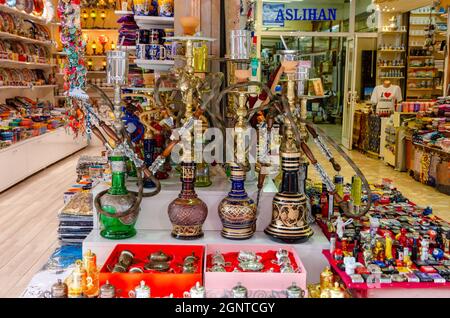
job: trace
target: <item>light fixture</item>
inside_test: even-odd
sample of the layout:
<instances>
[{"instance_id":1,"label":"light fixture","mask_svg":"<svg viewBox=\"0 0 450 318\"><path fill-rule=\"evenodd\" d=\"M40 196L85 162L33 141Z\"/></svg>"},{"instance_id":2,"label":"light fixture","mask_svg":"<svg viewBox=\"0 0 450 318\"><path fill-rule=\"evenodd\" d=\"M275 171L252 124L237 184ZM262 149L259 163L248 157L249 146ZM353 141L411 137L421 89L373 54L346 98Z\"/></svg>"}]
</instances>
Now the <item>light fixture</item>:
<instances>
[{"instance_id":1,"label":"light fixture","mask_svg":"<svg viewBox=\"0 0 450 318\"><path fill-rule=\"evenodd\" d=\"M106 16L106 11L104 10L103 9L100 13L100 17L102 20L102 27L104 27Z\"/></svg>"},{"instance_id":2,"label":"light fixture","mask_svg":"<svg viewBox=\"0 0 450 318\"><path fill-rule=\"evenodd\" d=\"M93 10L91 10L90 15L90 16L93 21L93 28L95 28L95 22L97 17L97 13L95 9Z\"/></svg>"},{"instance_id":3,"label":"light fixture","mask_svg":"<svg viewBox=\"0 0 450 318\"><path fill-rule=\"evenodd\" d=\"M82 17L84 21L84 25L86 25L86 23L89 17L89 15L88 11L84 9L82 12Z\"/></svg>"},{"instance_id":4,"label":"light fixture","mask_svg":"<svg viewBox=\"0 0 450 318\"><path fill-rule=\"evenodd\" d=\"M116 49L116 45L114 41L112 41L111 46L111 50L115 50Z\"/></svg>"},{"instance_id":5,"label":"light fixture","mask_svg":"<svg viewBox=\"0 0 450 318\"><path fill-rule=\"evenodd\" d=\"M103 70L106 70L107 63L106 60L103 60L102 62Z\"/></svg>"},{"instance_id":6,"label":"light fixture","mask_svg":"<svg viewBox=\"0 0 450 318\"><path fill-rule=\"evenodd\" d=\"M93 54L94 55L96 55L97 54L96 49L97 51L97 46L95 41L93 41L92 45L91 43L91 47Z\"/></svg>"},{"instance_id":7,"label":"light fixture","mask_svg":"<svg viewBox=\"0 0 450 318\"><path fill-rule=\"evenodd\" d=\"M93 64L93 60L91 59L90 58L87 62L88 70L91 71L92 69Z\"/></svg>"}]
</instances>

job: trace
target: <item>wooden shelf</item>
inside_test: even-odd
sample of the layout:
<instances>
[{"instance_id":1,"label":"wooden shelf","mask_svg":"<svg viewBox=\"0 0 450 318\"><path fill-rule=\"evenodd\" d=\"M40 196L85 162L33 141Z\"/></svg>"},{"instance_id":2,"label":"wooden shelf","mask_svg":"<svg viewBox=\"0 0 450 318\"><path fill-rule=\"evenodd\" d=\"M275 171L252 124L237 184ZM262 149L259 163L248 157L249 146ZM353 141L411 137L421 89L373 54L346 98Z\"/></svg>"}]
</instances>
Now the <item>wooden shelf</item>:
<instances>
[{"instance_id":1,"label":"wooden shelf","mask_svg":"<svg viewBox=\"0 0 450 318\"><path fill-rule=\"evenodd\" d=\"M19 10L14 7L10 7L6 5L0 5L0 11L7 12L5 13L10 13L17 17L20 17L24 19L28 19L34 22L41 24L48 24L45 19L36 16L31 14L27 14L26 12L22 11Z\"/></svg>"},{"instance_id":2,"label":"wooden shelf","mask_svg":"<svg viewBox=\"0 0 450 318\"><path fill-rule=\"evenodd\" d=\"M414 91L432 91L436 89L432 88L409 88L408 86L407 90Z\"/></svg>"},{"instance_id":3,"label":"wooden shelf","mask_svg":"<svg viewBox=\"0 0 450 318\"><path fill-rule=\"evenodd\" d=\"M119 16L134 15L134 12L132 11L125 11L118 10L114 11L115 15Z\"/></svg>"},{"instance_id":4,"label":"wooden shelf","mask_svg":"<svg viewBox=\"0 0 450 318\"><path fill-rule=\"evenodd\" d=\"M30 85L28 86L0 86L0 90L3 89L29 89L33 90L38 89L47 89L59 87L56 85Z\"/></svg>"},{"instance_id":5,"label":"wooden shelf","mask_svg":"<svg viewBox=\"0 0 450 318\"><path fill-rule=\"evenodd\" d=\"M54 44L50 41L45 41L34 39L29 38L18 35L5 32L0 32L0 38L3 39L11 39L20 41L24 43L41 44L39 45L47 46L51 46Z\"/></svg>"},{"instance_id":6,"label":"wooden shelf","mask_svg":"<svg viewBox=\"0 0 450 318\"><path fill-rule=\"evenodd\" d=\"M159 28L157 29L169 28L173 27L175 21L174 17L167 17L147 16L143 16L135 15L134 18L136 22L140 29L148 29Z\"/></svg>"},{"instance_id":7,"label":"wooden shelf","mask_svg":"<svg viewBox=\"0 0 450 318\"><path fill-rule=\"evenodd\" d=\"M396 50L382 49L377 51L380 51L378 52L385 53L389 52L394 53L403 53L407 51L405 50Z\"/></svg>"},{"instance_id":8,"label":"wooden shelf","mask_svg":"<svg viewBox=\"0 0 450 318\"><path fill-rule=\"evenodd\" d=\"M378 66L378 68L382 68L391 69L395 68L400 69L405 68L404 64L403 66Z\"/></svg>"},{"instance_id":9,"label":"wooden shelf","mask_svg":"<svg viewBox=\"0 0 450 318\"><path fill-rule=\"evenodd\" d=\"M409 59L434 59L434 56L408 56Z\"/></svg>"},{"instance_id":10,"label":"wooden shelf","mask_svg":"<svg viewBox=\"0 0 450 318\"><path fill-rule=\"evenodd\" d=\"M407 32L405 31L381 31L378 33L383 34L404 34Z\"/></svg>"},{"instance_id":11,"label":"wooden shelf","mask_svg":"<svg viewBox=\"0 0 450 318\"><path fill-rule=\"evenodd\" d=\"M2 67L11 68L20 68L39 69L43 69L50 68L56 66L56 65L40 63L22 62L4 59L0 59L0 64Z\"/></svg>"},{"instance_id":12,"label":"wooden shelf","mask_svg":"<svg viewBox=\"0 0 450 318\"><path fill-rule=\"evenodd\" d=\"M409 77L408 80L421 80L430 79L434 79L434 77Z\"/></svg>"},{"instance_id":13,"label":"wooden shelf","mask_svg":"<svg viewBox=\"0 0 450 318\"><path fill-rule=\"evenodd\" d=\"M438 67L432 66L408 66L408 68L419 69L435 69Z\"/></svg>"},{"instance_id":14,"label":"wooden shelf","mask_svg":"<svg viewBox=\"0 0 450 318\"><path fill-rule=\"evenodd\" d=\"M405 77L387 77L381 76L378 78L383 79L405 79Z\"/></svg>"},{"instance_id":15,"label":"wooden shelf","mask_svg":"<svg viewBox=\"0 0 450 318\"><path fill-rule=\"evenodd\" d=\"M137 59L136 58L135 63L139 67L144 68L142 69L161 71L168 71L174 66L175 62L172 60L163 60L159 61L155 60L147 60Z\"/></svg>"}]
</instances>

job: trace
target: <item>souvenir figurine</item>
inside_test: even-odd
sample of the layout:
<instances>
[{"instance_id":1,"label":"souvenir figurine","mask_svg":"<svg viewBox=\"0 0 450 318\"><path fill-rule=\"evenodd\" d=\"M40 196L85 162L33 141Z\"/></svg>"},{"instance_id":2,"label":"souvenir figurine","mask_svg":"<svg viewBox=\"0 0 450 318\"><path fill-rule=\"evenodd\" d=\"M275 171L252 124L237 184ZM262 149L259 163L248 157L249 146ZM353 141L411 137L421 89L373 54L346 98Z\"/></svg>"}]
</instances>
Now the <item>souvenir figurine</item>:
<instances>
[{"instance_id":1,"label":"souvenir figurine","mask_svg":"<svg viewBox=\"0 0 450 318\"><path fill-rule=\"evenodd\" d=\"M349 251L348 250L348 241L347 239L343 239L341 243L341 247L342 251L344 257L351 256Z\"/></svg>"},{"instance_id":2,"label":"souvenir figurine","mask_svg":"<svg viewBox=\"0 0 450 318\"><path fill-rule=\"evenodd\" d=\"M375 244L375 246L373 250L373 254L374 258L378 261L384 261L385 256L384 253L384 247L382 242L380 241L382 240L377 240Z\"/></svg>"},{"instance_id":3,"label":"souvenir figurine","mask_svg":"<svg viewBox=\"0 0 450 318\"><path fill-rule=\"evenodd\" d=\"M343 220L341 216L339 215L335 223L334 223L336 228L336 232L339 238L340 239L342 240L344 236L345 227L353 222L353 219L350 219L345 222Z\"/></svg>"},{"instance_id":4,"label":"souvenir figurine","mask_svg":"<svg viewBox=\"0 0 450 318\"><path fill-rule=\"evenodd\" d=\"M393 259L392 249L393 245L393 242L391 237L390 234L386 233L385 234L385 256L387 260Z\"/></svg>"},{"instance_id":5,"label":"souvenir figurine","mask_svg":"<svg viewBox=\"0 0 450 318\"><path fill-rule=\"evenodd\" d=\"M370 217L370 232L372 235L373 236L376 234L380 225L380 222L378 218Z\"/></svg>"},{"instance_id":6,"label":"souvenir figurine","mask_svg":"<svg viewBox=\"0 0 450 318\"><path fill-rule=\"evenodd\" d=\"M401 247L404 247L408 245L408 239L406 235L407 234L407 230L405 228L401 228L400 233L396 236L395 240L396 239Z\"/></svg>"},{"instance_id":7,"label":"souvenir figurine","mask_svg":"<svg viewBox=\"0 0 450 318\"><path fill-rule=\"evenodd\" d=\"M54 298L68 298L68 287L66 283L62 282L61 278L60 280L59 278L58 281L56 283L52 285L50 293L46 292L44 296L44 297L49 298L47 297Z\"/></svg>"},{"instance_id":8,"label":"souvenir figurine","mask_svg":"<svg viewBox=\"0 0 450 318\"><path fill-rule=\"evenodd\" d=\"M206 292L204 287L199 284L201 283L197 282L196 285L191 288L189 292L184 292L183 297L186 298L206 298Z\"/></svg>"},{"instance_id":9,"label":"souvenir figurine","mask_svg":"<svg viewBox=\"0 0 450 318\"><path fill-rule=\"evenodd\" d=\"M83 264L81 260L78 260L75 265L76 266L74 270L67 280L68 290L68 298L82 298L83 296L83 292L86 288L87 280L87 276L86 271L83 267Z\"/></svg>"},{"instance_id":10,"label":"souvenir figurine","mask_svg":"<svg viewBox=\"0 0 450 318\"><path fill-rule=\"evenodd\" d=\"M145 282L146 281L141 281L139 286L135 287L135 289L130 291L129 292L129 297L132 298L150 298L151 296L151 292L150 287L147 286Z\"/></svg>"},{"instance_id":11,"label":"souvenir figurine","mask_svg":"<svg viewBox=\"0 0 450 318\"><path fill-rule=\"evenodd\" d=\"M421 242L420 255L420 260L423 261L427 261L429 257L429 243L428 239L424 237Z\"/></svg>"},{"instance_id":12,"label":"souvenir figurine","mask_svg":"<svg viewBox=\"0 0 450 318\"><path fill-rule=\"evenodd\" d=\"M116 294L115 293L115 287L108 282L110 281L106 281L106 283L100 287L99 296L99 298L115 298Z\"/></svg>"},{"instance_id":13,"label":"souvenir figurine","mask_svg":"<svg viewBox=\"0 0 450 318\"><path fill-rule=\"evenodd\" d=\"M435 248L434 250L433 248L432 254L433 258L437 261L439 261L443 259L444 258L444 254L443 250L442 250L439 248Z\"/></svg>"},{"instance_id":14,"label":"souvenir figurine","mask_svg":"<svg viewBox=\"0 0 450 318\"><path fill-rule=\"evenodd\" d=\"M351 275L355 274L356 263L356 259L353 257L344 257L344 261L345 269L346 274L350 276Z\"/></svg>"},{"instance_id":15,"label":"souvenir figurine","mask_svg":"<svg viewBox=\"0 0 450 318\"><path fill-rule=\"evenodd\" d=\"M346 295L344 290L337 281L336 283L335 281L334 287L329 290L330 298L346 298Z\"/></svg>"},{"instance_id":16,"label":"souvenir figurine","mask_svg":"<svg viewBox=\"0 0 450 318\"><path fill-rule=\"evenodd\" d=\"M304 298L305 294L305 291L299 287L297 285L294 281L291 286L286 289L287 298Z\"/></svg>"},{"instance_id":17,"label":"souvenir figurine","mask_svg":"<svg viewBox=\"0 0 450 318\"><path fill-rule=\"evenodd\" d=\"M341 249L336 249L334 252L333 257L337 264L342 263L344 257L343 252Z\"/></svg>"},{"instance_id":18,"label":"souvenir figurine","mask_svg":"<svg viewBox=\"0 0 450 318\"><path fill-rule=\"evenodd\" d=\"M365 244L363 248L364 248L363 255L364 262L366 265L371 263L370 262L373 260L373 254L372 249L370 245L371 244Z\"/></svg>"},{"instance_id":19,"label":"souvenir figurine","mask_svg":"<svg viewBox=\"0 0 450 318\"><path fill-rule=\"evenodd\" d=\"M333 288L332 287L334 283L334 275L329 266L328 265L320 275L320 288L322 291L329 288Z\"/></svg>"},{"instance_id":20,"label":"souvenir figurine","mask_svg":"<svg viewBox=\"0 0 450 318\"><path fill-rule=\"evenodd\" d=\"M248 291L246 287L242 286L242 285L239 281L236 286L232 288L232 298L247 298L248 296Z\"/></svg>"}]
</instances>

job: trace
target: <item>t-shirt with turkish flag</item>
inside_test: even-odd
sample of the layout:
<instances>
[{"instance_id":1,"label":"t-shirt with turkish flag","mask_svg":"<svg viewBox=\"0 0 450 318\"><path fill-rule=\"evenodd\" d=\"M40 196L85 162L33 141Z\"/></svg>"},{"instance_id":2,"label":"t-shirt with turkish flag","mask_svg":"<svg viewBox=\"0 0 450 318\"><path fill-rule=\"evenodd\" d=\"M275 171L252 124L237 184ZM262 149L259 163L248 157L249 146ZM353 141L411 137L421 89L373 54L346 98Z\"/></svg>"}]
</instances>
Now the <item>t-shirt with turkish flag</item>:
<instances>
[{"instance_id":1,"label":"t-shirt with turkish flag","mask_svg":"<svg viewBox=\"0 0 450 318\"><path fill-rule=\"evenodd\" d=\"M372 94L371 99L372 104L376 104L376 110L377 114L384 114L393 112L395 109L395 103L398 103L402 102L402 97L401 88L396 85L391 85L388 87L383 86L385 85L376 86Z\"/></svg>"}]
</instances>

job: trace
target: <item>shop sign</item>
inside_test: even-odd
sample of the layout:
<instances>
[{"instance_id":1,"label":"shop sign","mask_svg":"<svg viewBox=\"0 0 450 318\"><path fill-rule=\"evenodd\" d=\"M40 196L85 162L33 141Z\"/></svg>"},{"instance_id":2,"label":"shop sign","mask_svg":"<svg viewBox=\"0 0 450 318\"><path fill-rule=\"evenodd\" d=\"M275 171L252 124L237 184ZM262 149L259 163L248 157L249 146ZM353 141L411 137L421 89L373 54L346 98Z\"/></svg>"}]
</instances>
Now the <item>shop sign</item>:
<instances>
[{"instance_id":1,"label":"shop sign","mask_svg":"<svg viewBox=\"0 0 450 318\"><path fill-rule=\"evenodd\" d=\"M284 26L285 21L335 21L337 17L337 8L288 8L283 4L265 3L263 6L263 22L264 26Z\"/></svg>"}]
</instances>

